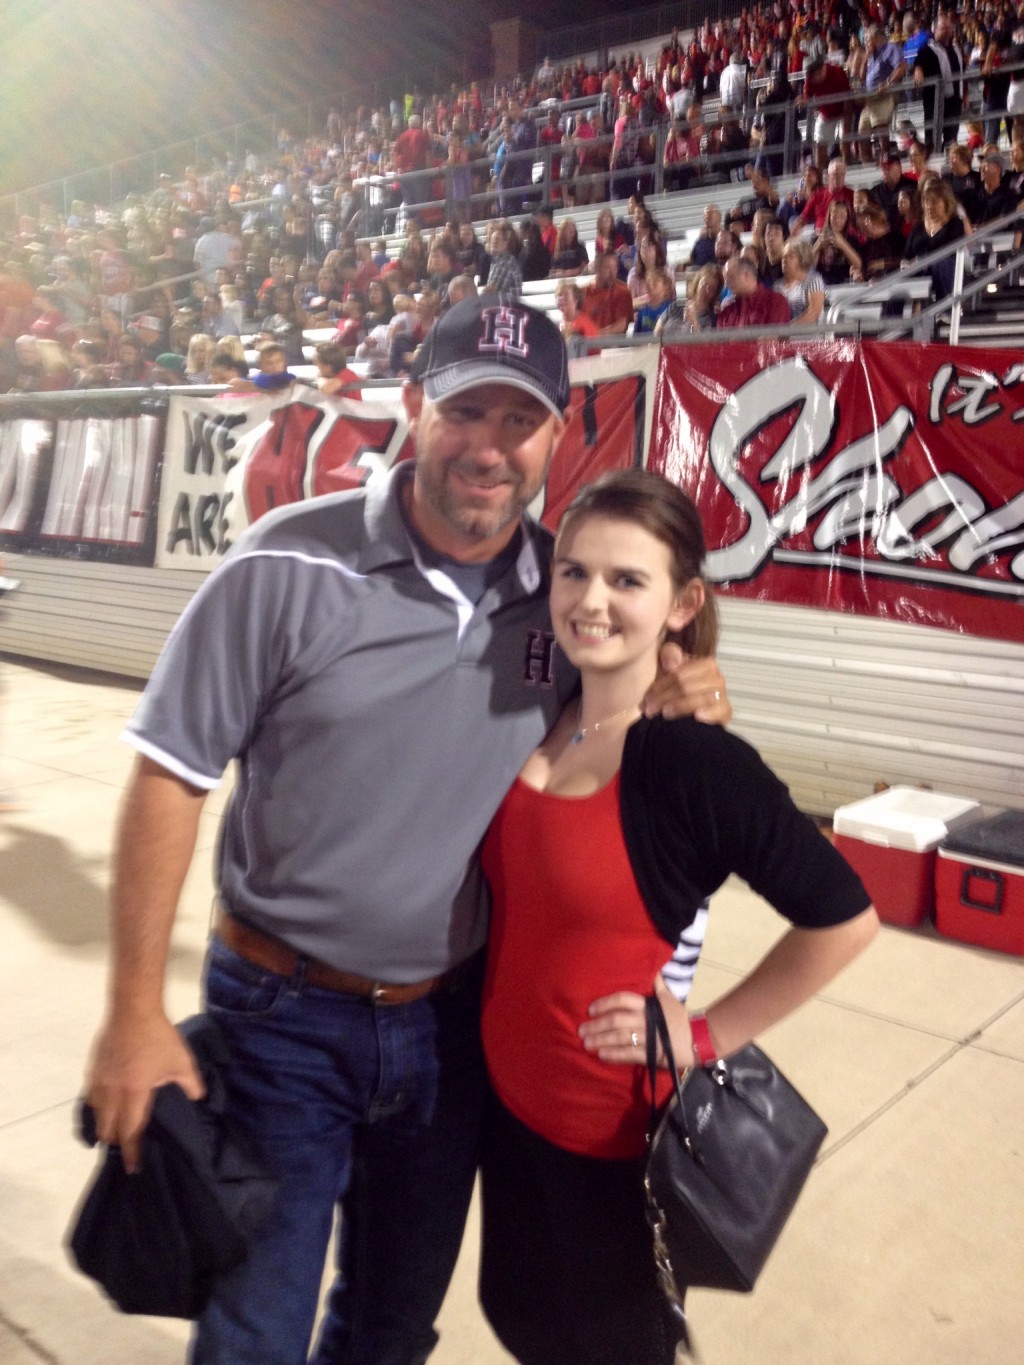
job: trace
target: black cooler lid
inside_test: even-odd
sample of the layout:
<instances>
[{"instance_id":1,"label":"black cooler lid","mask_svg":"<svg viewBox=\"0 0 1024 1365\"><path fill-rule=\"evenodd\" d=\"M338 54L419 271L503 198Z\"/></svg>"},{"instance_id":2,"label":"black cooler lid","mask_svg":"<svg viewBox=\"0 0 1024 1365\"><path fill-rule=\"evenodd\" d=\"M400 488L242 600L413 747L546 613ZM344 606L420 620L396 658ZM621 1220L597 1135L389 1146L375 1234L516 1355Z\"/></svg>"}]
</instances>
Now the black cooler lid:
<instances>
[{"instance_id":1,"label":"black cooler lid","mask_svg":"<svg viewBox=\"0 0 1024 1365\"><path fill-rule=\"evenodd\" d=\"M1024 810L1008 809L997 814L971 823L956 830L941 843L940 850L982 859L992 862L1024 866Z\"/></svg>"}]
</instances>

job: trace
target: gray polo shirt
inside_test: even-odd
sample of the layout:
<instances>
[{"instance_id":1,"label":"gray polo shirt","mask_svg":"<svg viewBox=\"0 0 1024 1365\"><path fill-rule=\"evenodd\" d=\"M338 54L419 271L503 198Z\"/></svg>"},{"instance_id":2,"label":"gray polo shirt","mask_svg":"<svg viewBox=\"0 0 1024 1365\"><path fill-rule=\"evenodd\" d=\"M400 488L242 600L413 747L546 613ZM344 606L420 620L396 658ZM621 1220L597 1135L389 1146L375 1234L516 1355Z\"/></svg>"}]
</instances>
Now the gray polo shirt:
<instances>
[{"instance_id":1,"label":"gray polo shirt","mask_svg":"<svg viewBox=\"0 0 1024 1365\"><path fill-rule=\"evenodd\" d=\"M399 487L413 472L406 463L366 488L292 505L265 516L247 531L194 598L173 631L125 736L138 750L197 787L214 788L232 757L238 760L237 785L222 825L217 872L224 903L248 921L322 960L376 979L403 982L427 978L464 959L484 942L487 898L477 860L477 848L498 805L529 753L542 739L576 681L554 647L547 604L551 535L527 521L519 555L474 605L440 569L420 565L400 512Z\"/></svg>"}]
</instances>

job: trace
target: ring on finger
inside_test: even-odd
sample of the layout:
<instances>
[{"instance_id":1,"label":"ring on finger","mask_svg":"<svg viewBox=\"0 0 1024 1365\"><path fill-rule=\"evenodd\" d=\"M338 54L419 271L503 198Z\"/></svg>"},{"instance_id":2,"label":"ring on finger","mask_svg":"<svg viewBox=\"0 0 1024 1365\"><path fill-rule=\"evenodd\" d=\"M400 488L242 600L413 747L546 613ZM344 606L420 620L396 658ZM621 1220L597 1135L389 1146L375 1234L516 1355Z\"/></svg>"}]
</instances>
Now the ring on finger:
<instances>
[{"instance_id":1,"label":"ring on finger","mask_svg":"<svg viewBox=\"0 0 1024 1365\"><path fill-rule=\"evenodd\" d=\"M639 1047L639 1039L637 1031L632 1031L630 1035L630 1039L631 1045L635 1048Z\"/></svg>"}]
</instances>

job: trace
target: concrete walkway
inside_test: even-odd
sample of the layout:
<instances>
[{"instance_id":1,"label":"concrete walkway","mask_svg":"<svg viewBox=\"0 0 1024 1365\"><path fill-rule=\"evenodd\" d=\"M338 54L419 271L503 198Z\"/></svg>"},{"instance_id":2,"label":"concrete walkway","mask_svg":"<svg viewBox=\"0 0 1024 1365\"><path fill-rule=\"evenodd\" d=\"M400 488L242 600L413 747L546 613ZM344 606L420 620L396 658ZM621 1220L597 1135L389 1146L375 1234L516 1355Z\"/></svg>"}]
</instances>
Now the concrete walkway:
<instances>
[{"instance_id":1,"label":"concrete walkway","mask_svg":"<svg viewBox=\"0 0 1024 1365\"><path fill-rule=\"evenodd\" d=\"M1002 1365L1022 1359L1024 1316L1024 961L889 927L869 953L799 1015L770 1032L764 1044L824 1116L831 1130L824 1153L784 1238L752 1297L693 1293L690 1313L707 1365ZM103 1000L108 849L132 751L116 739L138 690L104 677L7 661L0 665L0 788L18 802L0 821L0 1365L171 1365L181 1359L186 1330L182 1323L121 1317L67 1263L61 1240L96 1157L71 1138L72 1106ZM755 961L780 931L778 918L740 885L729 884L716 898L696 998L709 1001ZM175 1016L194 1009L211 897L210 862L224 791L210 797L175 933L168 995ZM475 1307L475 1221L441 1320L437 1365L487 1365L506 1360Z\"/></svg>"}]
</instances>

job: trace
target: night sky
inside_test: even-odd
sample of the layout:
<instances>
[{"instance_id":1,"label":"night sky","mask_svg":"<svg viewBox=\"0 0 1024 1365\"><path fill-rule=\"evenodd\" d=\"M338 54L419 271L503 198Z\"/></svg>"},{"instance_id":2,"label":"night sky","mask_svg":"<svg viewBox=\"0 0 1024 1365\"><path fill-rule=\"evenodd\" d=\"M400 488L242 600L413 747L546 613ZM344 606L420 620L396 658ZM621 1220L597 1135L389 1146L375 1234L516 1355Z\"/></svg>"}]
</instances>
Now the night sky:
<instances>
[{"instance_id":1,"label":"night sky","mask_svg":"<svg viewBox=\"0 0 1024 1365\"><path fill-rule=\"evenodd\" d=\"M0 0L3 67L0 77L0 126L4 131L0 192L5 192L185 138L303 100L331 98L348 86L372 82L379 97L397 94L414 78L427 91L439 80L488 74L490 62L489 21L522 14L549 28L579 19L579 0L378 0ZM625 9L625 0L587 0L588 15Z\"/></svg>"}]
</instances>

